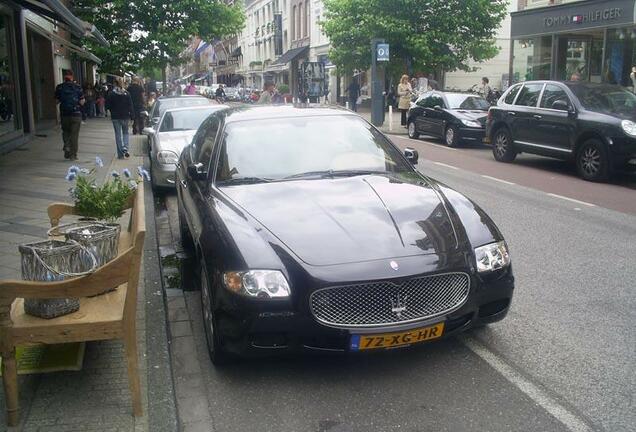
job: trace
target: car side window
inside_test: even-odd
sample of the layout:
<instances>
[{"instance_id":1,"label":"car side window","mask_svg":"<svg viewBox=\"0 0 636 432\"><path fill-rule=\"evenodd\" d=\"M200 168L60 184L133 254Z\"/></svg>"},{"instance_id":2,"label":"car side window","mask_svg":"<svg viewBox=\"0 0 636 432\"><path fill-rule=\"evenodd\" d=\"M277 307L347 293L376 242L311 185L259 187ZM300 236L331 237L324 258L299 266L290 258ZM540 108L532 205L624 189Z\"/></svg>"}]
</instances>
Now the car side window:
<instances>
[{"instance_id":1,"label":"car side window","mask_svg":"<svg viewBox=\"0 0 636 432\"><path fill-rule=\"evenodd\" d=\"M542 97L540 104L540 108L545 108L554 109L553 106L555 102L560 101L565 102L569 108L571 105L569 99L566 93L563 89L556 85L552 84L547 84Z\"/></svg>"},{"instance_id":2,"label":"car side window","mask_svg":"<svg viewBox=\"0 0 636 432\"><path fill-rule=\"evenodd\" d=\"M543 85L544 84L524 84L516 101L515 106L521 106L536 107Z\"/></svg>"},{"instance_id":3,"label":"car side window","mask_svg":"<svg viewBox=\"0 0 636 432\"><path fill-rule=\"evenodd\" d=\"M509 91L504 100L505 103L511 105L514 101L516 96L521 88L521 85L516 85Z\"/></svg>"},{"instance_id":4,"label":"car side window","mask_svg":"<svg viewBox=\"0 0 636 432\"><path fill-rule=\"evenodd\" d=\"M216 116L209 118L210 122L205 130L205 134L202 134L200 151L197 158L196 163L202 163L205 168L208 169L212 156L214 150L214 146L219 128L220 122L219 118Z\"/></svg>"},{"instance_id":5,"label":"car side window","mask_svg":"<svg viewBox=\"0 0 636 432\"><path fill-rule=\"evenodd\" d=\"M421 107L425 107L429 106L427 105L430 98L431 97L424 97L422 98L416 102L416 106L417 105Z\"/></svg>"},{"instance_id":6,"label":"car side window","mask_svg":"<svg viewBox=\"0 0 636 432\"><path fill-rule=\"evenodd\" d=\"M443 108L445 107L445 104L443 98L439 95L433 95L431 98L431 106L429 107L434 108L435 106L439 106Z\"/></svg>"}]
</instances>

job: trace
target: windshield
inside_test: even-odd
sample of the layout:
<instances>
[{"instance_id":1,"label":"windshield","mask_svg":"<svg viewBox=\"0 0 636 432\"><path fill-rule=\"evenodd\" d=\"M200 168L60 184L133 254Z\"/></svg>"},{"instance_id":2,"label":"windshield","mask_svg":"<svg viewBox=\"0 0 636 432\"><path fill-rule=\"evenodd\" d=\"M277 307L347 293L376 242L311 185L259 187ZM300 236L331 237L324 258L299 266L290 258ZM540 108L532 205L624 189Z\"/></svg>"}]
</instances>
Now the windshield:
<instances>
[{"instance_id":1,"label":"windshield","mask_svg":"<svg viewBox=\"0 0 636 432\"><path fill-rule=\"evenodd\" d=\"M160 117L166 111L173 108L177 108L191 106L197 106L206 105L210 103L206 98L200 97L182 97L184 98L179 98L160 100L157 101L157 106L154 113L154 117Z\"/></svg>"},{"instance_id":2,"label":"windshield","mask_svg":"<svg viewBox=\"0 0 636 432\"><path fill-rule=\"evenodd\" d=\"M484 98L479 96L467 94L446 94L446 97L449 104L450 109L478 110L489 110L490 105Z\"/></svg>"},{"instance_id":3,"label":"windshield","mask_svg":"<svg viewBox=\"0 0 636 432\"><path fill-rule=\"evenodd\" d=\"M412 167L404 160L399 151L395 148L379 133L364 121L356 116L341 116L288 118L248 121L229 124L226 129L217 172L217 181L222 181L256 178L271 180L278 180L290 177L314 177L321 174L330 175L338 175L347 172L354 175L358 172L383 172L400 173L413 171Z\"/></svg>"},{"instance_id":4,"label":"windshield","mask_svg":"<svg viewBox=\"0 0 636 432\"><path fill-rule=\"evenodd\" d=\"M585 109L610 115L623 114L633 115L636 109L636 96L620 87L609 85L598 86L570 85L569 87L579 100Z\"/></svg>"},{"instance_id":5,"label":"windshield","mask_svg":"<svg viewBox=\"0 0 636 432\"><path fill-rule=\"evenodd\" d=\"M169 111L164 115L159 132L168 132L190 130L194 130L198 129L201 123L211 114L219 108L214 107L209 109L200 109Z\"/></svg>"}]
</instances>

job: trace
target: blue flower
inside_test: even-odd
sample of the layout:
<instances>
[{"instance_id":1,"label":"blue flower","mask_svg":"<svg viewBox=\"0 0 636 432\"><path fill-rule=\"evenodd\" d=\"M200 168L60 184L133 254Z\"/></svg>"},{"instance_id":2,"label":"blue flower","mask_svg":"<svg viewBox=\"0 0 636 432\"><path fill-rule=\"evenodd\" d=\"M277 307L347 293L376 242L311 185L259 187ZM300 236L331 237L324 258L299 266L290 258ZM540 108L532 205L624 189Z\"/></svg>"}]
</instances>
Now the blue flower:
<instances>
[{"instance_id":1,"label":"blue flower","mask_svg":"<svg viewBox=\"0 0 636 432\"><path fill-rule=\"evenodd\" d=\"M73 165L68 169L68 173L72 173L76 174L81 171L80 167L76 166L77 165Z\"/></svg>"},{"instance_id":2,"label":"blue flower","mask_svg":"<svg viewBox=\"0 0 636 432\"><path fill-rule=\"evenodd\" d=\"M104 166L103 160L98 156L96 156L95 161L96 166L101 168L102 167Z\"/></svg>"},{"instance_id":3,"label":"blue flower","mask_svg":"<svg viewBox=\"0 0 636 432\"><path fill-rule=\"evenodd\" d=\"M90 172L90 170L86 168L82 168L81 167L80 172L84 174L89 174Z\"/></svg>"},{"instance_id":4,"label":"blue flower","mask_svg":"<svg viewBox=\"0 0 636 432\"><path fill-rule=\"evenodd\" d=\"M143 177L143 173L144 169L141 165L137 167L137 172L140 177Z\"/></svg>"},{"instance_id":5,"label":"blue flower","mask_svg":"<svg viewBox=\"0 0 636 432\"><path fill-rule=\"evenodd\" d=\"M122 171L126 178L130 178L131 176L130 170L126 168Z\"/></svg>"},{"instance_id":6,"label":"blue flower","mask_svg":"<svg viewBox=\"0 0 636 432\"><path fill-rule=\"evenodd\" d=\"M147 170L143 169L142 171L142 175L143 177L146 181L150 181L151 179L150 174Z\"/></svg>"},{"instance_id":7,"label":"blue flower","mask_svg":"<svg viewBox=\"0 0 636 432\"><path fill-rule=\"evenodd\" d=\"M119 171L118 173L116 170L113 170L111 173L112 177L116 178L120 177Z\"/></svg>"},{"instance_id":8,"label":"blue flower","mask_svg":"<svg viewBox=\"0 0 636 432\"><path fill-rule=\"evenodd\" d=\"M74 181L77 176L78 175L74 172L69 171L65 177L66 180L69 181Z\"/></svg>"}]
</instances>

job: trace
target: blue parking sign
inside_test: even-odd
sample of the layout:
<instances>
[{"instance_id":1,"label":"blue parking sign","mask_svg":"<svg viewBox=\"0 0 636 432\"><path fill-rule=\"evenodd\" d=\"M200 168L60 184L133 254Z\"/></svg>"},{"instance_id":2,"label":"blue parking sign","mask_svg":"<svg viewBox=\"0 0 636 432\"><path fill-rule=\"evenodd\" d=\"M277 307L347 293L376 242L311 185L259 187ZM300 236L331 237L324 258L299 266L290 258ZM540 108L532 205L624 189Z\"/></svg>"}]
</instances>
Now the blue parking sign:
<instances>
[{"instance_id":1,"label":"blue parking sign","mask_svg":"<svg viewBox=\"0 0 636 432\"><path fill-rule=\"evenodd\" d=\"M383 43L379 44L377 44L376 53L376 61L389 61L389 44Z\"/></svg>"}]
</instances>

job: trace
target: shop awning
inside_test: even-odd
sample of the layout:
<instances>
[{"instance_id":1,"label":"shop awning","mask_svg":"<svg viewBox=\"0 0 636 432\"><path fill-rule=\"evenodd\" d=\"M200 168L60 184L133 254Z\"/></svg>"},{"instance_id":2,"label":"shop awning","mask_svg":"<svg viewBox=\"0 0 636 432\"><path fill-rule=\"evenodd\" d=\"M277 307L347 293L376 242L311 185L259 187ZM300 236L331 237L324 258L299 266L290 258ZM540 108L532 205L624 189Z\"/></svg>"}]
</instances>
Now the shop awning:
<instances>
[{"instance_id":1,"label":"shop awning","mask_svg":"<svg viewBox=\"0 0 636 432\"><path fill-rule=\"evenodd\" d=\"M86 49L82 47L78 46L74 44L54 33L41 27L35 23L31 22L27 22L27 27L32 30L40 34L46 38L60 45L65 47L76 54L80 57L90 61L100 66L103 61Z\"/></svg>"},{"instance_id":2,"label":"shop awning","mask_svg":"<svg viewBox=\"0 0 636 432\"><path fill-rule=\"evenodd\" d=\"M289 50L282 55L275 61L270 66L280 65L284 65L292 61L296 58L304 54L309 50L309 46L302 46L304 47L294 48Z\"/></svg>"},{"instance_id":3,"label":"shop awning","mask_svg":"<svg viewBox=\"0 0 636 432\"><path fill-rule=\"evenodd\" d=\"M109 46L110 44L93 24L86 22L76 16L59 0L16 0L16 2L26 9L30 10L35 13L63 23L68 26L73 34L78 37L90 37L94 39L104 46Z\"/></svg>"}]
</instances>

